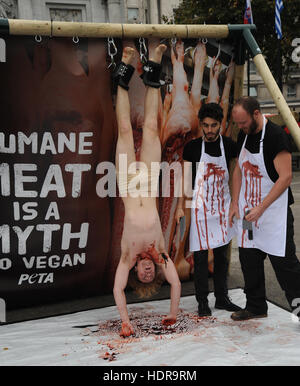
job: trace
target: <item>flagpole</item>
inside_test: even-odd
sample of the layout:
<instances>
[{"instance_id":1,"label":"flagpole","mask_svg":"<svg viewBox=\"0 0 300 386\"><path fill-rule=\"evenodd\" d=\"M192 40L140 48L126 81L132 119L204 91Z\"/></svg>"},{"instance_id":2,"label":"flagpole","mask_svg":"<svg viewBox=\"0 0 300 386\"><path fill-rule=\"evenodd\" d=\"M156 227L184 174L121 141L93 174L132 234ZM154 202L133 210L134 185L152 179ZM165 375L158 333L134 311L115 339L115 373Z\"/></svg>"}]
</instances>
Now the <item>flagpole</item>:
<instances>
[{"instance_id":1,"label":"flagpole","mask_svg":"<svg viewBox=\"0 0 300 386\"><path fill-rule=\"evenodd\" d=\"M247 51L247 88L248 96L250 96L250 54L248 50Z\"/></svg>"},{"instance_id":2,"label":"flagpole","mask_svg":"<svg viewBox=\"0 0 300 386\"><path fill-rule=\"evenodd\" d=\"M282 93L283 88L282 79L282 54L281 39L278 39L277 60L277 80L278 86Z\"/></svg>"},{"instance_id":3,"label":"flagpole","mask_svg":"<svg viewBox=\"0 0 300 386\"><path fill-rule=\"evenodd\" d=\"M244 15L244 24L253 24L253 17L252 13L251 0L246 0L246 3ZM249 97L250 95L250 54L248 50L247 51L247 91Z\"/></svg>"},{"instance_id":4,"label":"flagpole","mask_svg":"<svg viewBox=\"0 0 300 386\"><path fill-rule=\"evenodd\" d=\"M283 0L275 0L275 29L278 41L277 46L277 81L279 89L282 91L282 49L281 45L282 33L281 22L281 18L280 14L283 9Z\"/></svg>"}]
</instances>

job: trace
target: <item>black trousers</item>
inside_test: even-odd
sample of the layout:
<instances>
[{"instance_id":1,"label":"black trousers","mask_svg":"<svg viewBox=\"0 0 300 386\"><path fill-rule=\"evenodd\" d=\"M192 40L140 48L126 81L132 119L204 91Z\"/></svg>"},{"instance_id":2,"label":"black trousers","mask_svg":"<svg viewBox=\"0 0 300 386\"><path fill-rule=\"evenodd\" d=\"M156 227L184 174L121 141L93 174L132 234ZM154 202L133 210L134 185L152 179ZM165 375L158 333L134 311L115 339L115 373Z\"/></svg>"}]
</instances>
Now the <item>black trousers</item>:
<instances>
[{"instance_id":1,"label":"black trousers","mask_svg":"<svg viewBox=\"0 0 300 386\"><path fill-rule=\"evenodd\" d=\"M251 312L260 314L267 312L267 307L265 286L264 263L267 254L259 249L249 248L239 248L239 255L245 283L244 291L247 299L246 308ZM292 303L293 299L300 298L300 263L296 255L296 249L294 241L294 218L290 207L288 207L287 220L286 253L284 258L272 255L268 255L276 275L278 281L282 289L285 293L287 299L292 309Z\"/></svg>"},{"instance_id":2,"label":"black trousers","mask_svg":"<svg viewBox=\"0 0 300 386\"><path fill-rule=\"evenodd\" d=\"M227 295L228 291L227 286L228 261L227 256L227 251L229 244L213 249L214 255L214 272L213 276L214 288L214 293L216 298L221 298ZM198 302L206 300L209 292L208 283L208 250L203 250L194 252L194 275L195 295Z\"/></svg>"}]
</instances>

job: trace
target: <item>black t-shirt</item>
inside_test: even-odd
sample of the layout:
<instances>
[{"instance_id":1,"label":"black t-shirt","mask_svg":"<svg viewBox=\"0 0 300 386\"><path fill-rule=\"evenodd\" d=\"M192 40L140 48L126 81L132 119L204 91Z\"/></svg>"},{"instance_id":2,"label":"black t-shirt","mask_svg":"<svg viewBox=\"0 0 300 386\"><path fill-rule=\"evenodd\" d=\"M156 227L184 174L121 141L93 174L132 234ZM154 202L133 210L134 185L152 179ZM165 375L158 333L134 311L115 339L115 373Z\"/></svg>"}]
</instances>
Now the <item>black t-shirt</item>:
<instances>
[{"instance_id":1,"label":"black t-shirt","mask_svg":"<svg viewBox=\"0 0 300 386\"><path fill-rule=\"evenodd\" d=\"M279 126L268 120L266 126L265 135L263 143L263 148L264 160L267 172L271 180L275 183L278 178L278 174L276 170L273 162L278 153L285 150L291 153L292 151L291 143L289 138L285 131ZM245 146L246 149L253 154L255 153L259 153L259 149L262 132L261 130L258 134L248 135L247 140ZM237 141L238 155L239 155L246 136L242 130L239 133ZM290 205L294 203L293 195L289 187L289 193L288 204Z\"/></svg>"},{"instance_id":2,"label":"black t-shirt","mask_svg":"<svg viewBox=\"0 0 300 386\"><path fill-rule=\"evenodd\" d=\"M194 184L198 165L196 164L200 162L201 153L202 149L202 138L197 138L187 143L184 148L183 153L183 159L186 161L192 162L192 172L193 188ZM231 138L223 136L224 149L227 166L229 169L229 164L231 159L236 158L238 153L237 144ZM211 156L216 157L221 156L220 137L214 142L205 142L205 152Z\"/></svg>"}]
</instances>

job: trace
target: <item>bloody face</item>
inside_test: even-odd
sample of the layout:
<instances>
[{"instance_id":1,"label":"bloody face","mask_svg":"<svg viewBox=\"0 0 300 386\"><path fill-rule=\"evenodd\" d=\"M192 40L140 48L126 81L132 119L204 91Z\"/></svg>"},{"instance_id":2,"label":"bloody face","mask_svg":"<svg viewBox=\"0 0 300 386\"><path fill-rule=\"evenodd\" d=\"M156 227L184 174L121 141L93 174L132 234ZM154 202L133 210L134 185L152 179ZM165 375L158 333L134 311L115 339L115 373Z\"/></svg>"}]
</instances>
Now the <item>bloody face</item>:
<instances>
[{"instance_id":1,"label":"bloody face","mask_svg":"<svg viewBox=\"0 0 300 386\"><path fill-rule=\"evenodd\" d=\"M201 123L202 124L202 128L205 139L209 142L213 142L216 141L219 136L220 132L220 128L221 124L216 120L212 118L208 117L205 117Z\"/></svg>"},{"instance_id":2,"label":"bloody face","mask_svg":"<svg viewBox=\"0 0 300 386\"><path fill-rule=\"evenodd\" d=\"M155 263L154 263L152 258L151 257L148 253L141 253L137 259L136 271L137 273L138 280L143 283L151 283L155 278L155 271L156 271L155 267Z\"/></svg>"}]
</instances>

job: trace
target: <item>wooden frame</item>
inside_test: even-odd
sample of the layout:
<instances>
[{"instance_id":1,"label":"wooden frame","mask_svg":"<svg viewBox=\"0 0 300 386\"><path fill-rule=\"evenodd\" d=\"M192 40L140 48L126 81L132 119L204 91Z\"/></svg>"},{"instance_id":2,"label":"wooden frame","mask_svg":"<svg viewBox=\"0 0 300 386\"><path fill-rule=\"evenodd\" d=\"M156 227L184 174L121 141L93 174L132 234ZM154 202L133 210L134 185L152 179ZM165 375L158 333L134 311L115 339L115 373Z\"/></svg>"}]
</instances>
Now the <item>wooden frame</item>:
<instances>
[{"instance_id":1,"label":"wooden frame","mask_svg":"<svg viewBox=\"0 0 300 386\"><path fill-rule=\"evenodd\" d=\"M85 37L98 38L103 37L130 38L142 37L179 38L207 38L224 39L230 36L239 39L243 39L245 43L238 45L245 50L246 46L253 57L254 62L294 140L300 151L300 130L296 121L283 96L250 30L257 28L253 25L171 25L127 24L93 23L82 23L47 21L38 21L15 19L0 19L0 34L21 35L37 35L55 37ZM235 99L242 95L243 77L243 63L237 63L235 78Z\"/></svg>"}]
</instances>

